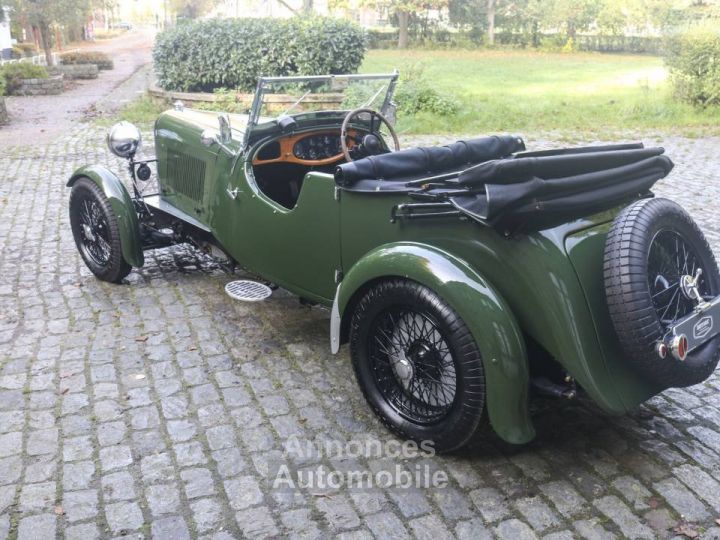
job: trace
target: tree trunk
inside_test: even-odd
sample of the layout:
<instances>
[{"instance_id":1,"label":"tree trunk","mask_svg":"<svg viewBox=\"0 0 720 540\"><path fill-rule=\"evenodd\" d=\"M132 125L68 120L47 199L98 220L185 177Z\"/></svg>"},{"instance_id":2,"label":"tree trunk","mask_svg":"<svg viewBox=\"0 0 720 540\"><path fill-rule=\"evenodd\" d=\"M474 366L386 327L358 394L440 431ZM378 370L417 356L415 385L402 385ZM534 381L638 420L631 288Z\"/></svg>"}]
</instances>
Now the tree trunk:
<instances>
[{"instance_id":1,"label":"tree trunk","mask_svg":"<svg viewBox=\"0 0 720 540\"><path fill-rule=\"evenodd\" d=\"M567 25L568 31L567 30L568 38L569 39L573 39L573 41L575 40L577 32L576 26L574 22L575 21L568 21Z\"/></svg>"},{"instance_id":2,"label":"tree trunk","mask_svg":"<svg viewBox=\"0 0 720 540\"><path fill-rule=\"evenodd\" d=\"M46 59L46 63L48 67L54 66L54 61L52 53L51 38L51 31L48 23L43 20L39 24L40 34L42 43L42 47L44 51Z\"/></svg>"},{"instance_id":3,"label":"tree trunk","mask_svg":"<svg viewBox=\"0 0 720 540\"><path fill-rule=\"evenodd\" d=\"M303 0L303 12L306 13L311 13L313 10L313 0Z\"/></svg>"},{"instance_id":4,"label":"tree trunk","mask_svg":"<svg viewBox=\"0 0 720 540\"><path fill-rule=\"evenodd\" d=\"M408 33L409 13L406 11L398 11L397 13L399 28L398 48L403 49L407 48L408 42Z\"/></svg>"},{"instance_id":5,"label":"tree trunk","mask_svg":"<svg viewBox=\"0 0 720 540\"><path fill-rule=\"evenodd\" d=\"M62 38L58 27L56 24L55 29L55 40L56 48L58 51L62 51Z\"/></svg>"},{"instance_id":6,"label":"tree trunk","mask_svg":"<svg viewBox=\"0 0 720 540\"><path fill-rule=\"evenodd\" d=\"M489 45L493 45L495 42L495 26L496 4L496 0L487 0L487 40Z\"/></svg>"},{"instance_id":7,"label":"tree trunk","mask_svg":"<svg viewBox=\"0 0 720 540\"><path fill-rule=\"evenodd\" d=\"M43 48L42 44L42 40L40 34L40 32L37 26L33 26L31 27L32 33L32 37L38 51Z\"/></svg>"}]
</instances>

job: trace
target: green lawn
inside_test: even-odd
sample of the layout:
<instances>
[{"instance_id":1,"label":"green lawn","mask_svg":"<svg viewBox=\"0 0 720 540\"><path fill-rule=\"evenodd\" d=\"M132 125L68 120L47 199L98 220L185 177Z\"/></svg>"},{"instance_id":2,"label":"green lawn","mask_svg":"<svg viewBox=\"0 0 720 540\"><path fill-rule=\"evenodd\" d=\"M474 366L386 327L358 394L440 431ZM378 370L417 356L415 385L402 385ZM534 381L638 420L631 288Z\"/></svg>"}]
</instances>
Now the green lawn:
<instances>
[{"instance_id":1,"label":"green lawn","mask_svg":"<svg viewBox=\"0 0 720 540\"><path fill-rule=\"evenodd\" d=\"M367 53L361 72L381 72L398 68L401 73L418 65L422 66L423 76L444 94L454 95L461 105L456 115L448 117L425 113L399 118L399 130L410 133L558 132L569 137L581 133L602 138L611 137L625 130L664 133L682 133L693 137L720 133L720 108L701 110L672 100L666 71L661 58L646 56L610 55L588 53L568 54L510 51L420 51L371 50Z\"/></svg>"}]
</instances>

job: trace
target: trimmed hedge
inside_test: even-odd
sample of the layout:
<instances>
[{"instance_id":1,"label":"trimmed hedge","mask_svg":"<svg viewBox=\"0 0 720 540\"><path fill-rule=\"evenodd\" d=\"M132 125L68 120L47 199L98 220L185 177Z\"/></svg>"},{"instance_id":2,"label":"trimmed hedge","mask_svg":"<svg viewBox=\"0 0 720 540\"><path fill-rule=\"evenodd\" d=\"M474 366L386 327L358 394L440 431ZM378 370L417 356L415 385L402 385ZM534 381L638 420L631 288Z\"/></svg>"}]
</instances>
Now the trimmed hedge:
<instances>
[{"instance_id":1,"label":"trimmed hedge","mask_svg":"<svg viewBox=\"0 0 720 540\"><path fill-rule=\"evenodd\" d=\"M17 62L4 65L0 69L0 77L3 81L5 89L4 93L8 95L13 95L21 88L23 79L45 79L49 76L47 70L44 66L36 65L26 62Z\"/></svg>"},{"instance_id":2,"label":"trimmed hedge","mask_svg":"<svg viewBox=\"0 0 720 540\"><path fill-rule=\"evenodd\" d=\"M574 49L581 51L587 51L615 53L659 54L662 50L663 39L659 37L596 35L578 34L574 39ZM485 32L438 29L430 32L424 37L410 36L410 46L414 48L439 49L477 49L487 46ZM548 44L554 42L559 44L556 48L560 51L568 41L567 34L540 33L536 34L513 32L497 32L495 36L496 45L524 48L536 47L546 49ZM398 42L398 29L370 29L368 33L368 49L396 49Z\"/></svg>"},{"instance_id":3,"label":"trimmed hedge","mask_svg":"<svg viewBox=\"0 0 720 540\"><path fill-rule=\"evenodd\" d=\"M720 105L720 29L708 26L706 27L697 27L675 35L668 40L666 51L666 63L670 70L671 81L675 95L678 99L700 106Z\"/></svg>"},{"instance_id":4,"label":"trimmed hedge","mask_svg":"<svg viewBox=\"0 0 720 540\"><path fill-rule=\"evenodd\" d=\"M155 69L161 88L175 91L212 91L219 88L234 88L246 91L254 90L259 76L309 75L355 73L361 64L365 54L365 33L358 25L346 20L318 17L296 17L289 19L259 18L235 19L215 19L189 22L163 32L157 36L154 52Z\"/></svg>"},{"instance_id":5,"label":"trimmed hedge","mask_svg":"<svg viewBox=\"0 0 720 540\"><path fill-rule=\"evenodd\" d=\"M109 70L114 69L114 64L112 59L105 53L94 51L80 51L78 52L71 52L65 53L60 56L62 63L66 65L87 64L96 64L100 70Z\"/></svg>"}]
</instances>

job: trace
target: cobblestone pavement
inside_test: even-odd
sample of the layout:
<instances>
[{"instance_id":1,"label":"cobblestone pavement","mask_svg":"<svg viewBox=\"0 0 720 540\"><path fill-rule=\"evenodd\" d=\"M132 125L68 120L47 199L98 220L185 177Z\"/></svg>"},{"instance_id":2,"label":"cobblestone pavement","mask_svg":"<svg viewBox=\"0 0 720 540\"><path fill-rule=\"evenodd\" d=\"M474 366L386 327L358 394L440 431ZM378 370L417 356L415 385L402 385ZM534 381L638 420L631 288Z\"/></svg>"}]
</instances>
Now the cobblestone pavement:
<instances>
[{"instance_id":1,"label":"cobblestone pavement","mask_svg":"<svg viewBox=\"0 0 720 540\"><path fill-rule=\"evenodd\" d=\"M491 441L474 452L452 457L395 458L389 453L366 458L284 451L284 444L295 440L362 441L373 438L386 443L394 440L372 416L354 382L346 350L334 357L328 351L328 312L301 306L293 296L279 290L264 304L232 302L222 290L229 277L184 248L151 253L143 270L131 273L128 284L114 286L94 280L77 255L68 225L65 180L76 166L86 162L109 163L118 171L121 165L104 151L102 131L83 125L51 145L0 156L0 254L0 539L150 537L177 540L190 537L225 539L245 537L442 538L668 538L680 533L720 539L720 377L689 389L667 391L625 417L608 417L588 404L534 403L538 440L515 453ZM662 139L678 167L657 191L675 197L694 213L718 252L720 228L717 217L720 179L719 140ZM421 467L448 473L448 486L441 489L273 489L268 478L280 462L299 470L378 471L401 467L411 472Z\"/></svg>"}]
</instances>

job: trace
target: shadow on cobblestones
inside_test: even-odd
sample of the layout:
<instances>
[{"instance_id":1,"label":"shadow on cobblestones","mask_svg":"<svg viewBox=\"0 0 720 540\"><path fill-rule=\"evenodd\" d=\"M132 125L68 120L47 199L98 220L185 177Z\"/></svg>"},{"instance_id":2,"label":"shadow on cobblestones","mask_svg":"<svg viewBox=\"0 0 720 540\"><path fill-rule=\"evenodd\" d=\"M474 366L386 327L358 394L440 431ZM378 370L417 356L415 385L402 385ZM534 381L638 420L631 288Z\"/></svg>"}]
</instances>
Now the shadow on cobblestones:
<instances>
[{"instance_id":1,"label":"shadow on cobblestones","mask_svg":"<svg viewBox=\"0 0 720 540\"><path fill-rule=\"evenodd\" d=\"M258 305L233 302L222 292L228 276L189 249L177 248L149 254L145 268L130 274L127 285L114 286L94 280L76 253L68 223L66 177L83 162L100 162L120 172L122 164L105 152L101 130L84 125L69 136L33 153L0 157L4 177L0 191L0 538L90 538L127 535L175 539L202 537L222 539L246 537L447 538L668 538L685 521L683 532L702 532L705 538L720 538L720 380L717 375L704 385L665 392L626 417L608 417L586 403L533 402L538 439L526 447L512 450L491 439L460 456L426 457L296 455L283 451L290 440L334 442L339 445L373 439L386 444L395 441L371 414L355 384L346 350L336 357L328 353L328 313L299 305L296 298L279 290L268 301ZM701 224L716 252L720 246L720 228L716 214L720 186L719 140L663 140L678 167L656 190L683 203ZM273 472L279 463L295 471L325 469L371 473L395 467L444 471L449 479L445 488L273 489ZM532 147L553 146L541 140Z\"/></svg>"}]
</instances>

